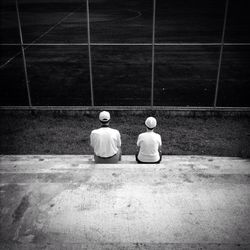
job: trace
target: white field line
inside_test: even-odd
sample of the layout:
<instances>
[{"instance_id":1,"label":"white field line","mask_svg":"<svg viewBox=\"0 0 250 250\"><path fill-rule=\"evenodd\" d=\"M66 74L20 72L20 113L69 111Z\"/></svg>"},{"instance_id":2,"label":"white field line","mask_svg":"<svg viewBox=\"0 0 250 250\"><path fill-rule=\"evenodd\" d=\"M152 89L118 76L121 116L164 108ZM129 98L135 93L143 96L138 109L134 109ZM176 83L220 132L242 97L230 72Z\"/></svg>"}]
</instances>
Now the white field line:
<instances>
[{"instance_id":1,"label":"white field line","mask_svg":"<svg viewBox=\"0 0 250 250\"><path fill-rule=\"evenodd\" d=\"M55 28L69 17L73 15L77 10L81 8L82 7L78 7L68 14L61 19L55 24L42 34L31 42L30 44L29 42L27 46L26 45L22 44L18 44L21 45L26 46L24 49L25 50L29 48L30 46L35 45L37 44L34 44L46 35ZM0 69L2 69L3 68L18 56L21 54L21 50L20 52L16 53L14 56L9 59L4 63L1 66L0 64Z\"/></svg>"}]
</instances>

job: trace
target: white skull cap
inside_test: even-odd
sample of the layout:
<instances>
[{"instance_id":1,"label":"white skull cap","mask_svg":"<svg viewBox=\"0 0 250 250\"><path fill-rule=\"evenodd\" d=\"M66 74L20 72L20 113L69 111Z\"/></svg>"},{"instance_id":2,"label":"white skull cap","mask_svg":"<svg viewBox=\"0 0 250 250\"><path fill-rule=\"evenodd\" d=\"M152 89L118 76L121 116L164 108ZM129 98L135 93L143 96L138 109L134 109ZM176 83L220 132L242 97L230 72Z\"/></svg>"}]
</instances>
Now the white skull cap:
<instances>
[{"instance_id":1,"label":"white skull cap","mask_svg":"<svg viewBox=\"0 0 250 250\"><path fill-rule=\"evenodd\" d=\"M157 123L156 119L153 117L148 117L145 122L145 124L148 128L152 129L156 127Z\"/></svg>"},{"instance_id":2,"label":"white skull cap","mask_svg":"<svg viewBox=\"0 0 250 250\"><path fill-rule=\"evenodd\" d=\"M110 120L110 113L106 111L101 111L103 112L100 112L99 116L99 120L103 122L106 122Z\"/></svg>"}]
</instances>

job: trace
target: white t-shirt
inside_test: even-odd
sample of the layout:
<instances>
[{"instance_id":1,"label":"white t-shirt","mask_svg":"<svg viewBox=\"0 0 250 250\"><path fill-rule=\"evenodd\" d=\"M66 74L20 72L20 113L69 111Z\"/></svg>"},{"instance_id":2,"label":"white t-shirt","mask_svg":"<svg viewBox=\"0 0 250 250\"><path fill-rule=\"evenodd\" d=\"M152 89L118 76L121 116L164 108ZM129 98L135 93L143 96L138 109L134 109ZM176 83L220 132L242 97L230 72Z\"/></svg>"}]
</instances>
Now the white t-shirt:
<instances>
[{"instance_id":1,"label":"white t-shirt","mask_svg":"<svg viewBox=\"0 0 250 250\"><path fill-rule=\"evenodd\" d=\"M101 128L93 130L91 133L90 138L90 144L93 148L96 155L102 157L110 157L114 155L118 152L118 148L121 147L121 138L120 134L118 130L107 127L101 127Z\"/></svg>"},{"instance_id":2,"label":"white t-shirt","mask_svg":"<svg viewBox=\"0 0 250 250\"><path fill-rule=\"evenodd\" d=\"M138 159L143 162L157 162L160 158L159 152L159 148L162 144L161 137L160 135L152 131L148 131L144 133L142 133L138 136L137 145L140 149L138 156Z\"/></svg>"}]
</instances>

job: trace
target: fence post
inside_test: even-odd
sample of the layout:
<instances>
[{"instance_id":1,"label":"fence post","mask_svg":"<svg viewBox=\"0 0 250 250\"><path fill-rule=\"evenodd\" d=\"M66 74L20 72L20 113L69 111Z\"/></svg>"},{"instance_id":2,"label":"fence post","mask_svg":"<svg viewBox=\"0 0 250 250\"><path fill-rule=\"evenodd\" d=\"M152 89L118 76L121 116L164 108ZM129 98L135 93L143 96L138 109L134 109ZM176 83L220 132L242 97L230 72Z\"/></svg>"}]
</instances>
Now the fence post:
<instances>
[{"instance_id":1,"label":"fence post","mask_svg":"<svg viewBox=\"0 0 250 250\"><path fill-rule=\"evenodd\" d=\"M93 83L92 66L91 50L91 46L90 42L91 44L90 35L90 26L89 9L89 0L86 0L86 4L87 20L87 28L88 44L88 48L89 62L89 66L90 82L91 99L91 106L94 106L94 98Z\"/></svg>"},{"instance_id":2,"label":"fence post","mask_svg":"<svg viewBox=\"0 0 250 250\"><path fill-rule=\"evenodd\" d=\"M225 33L227 18L228 8L228 4L229 0L226 0L225 7L224 17L223 28L221 40L220 51L218 66L217 76L216 83L215 93L214 100L214 105L213 103L214 109L217 105L217 103L218 95L219 85L221 69L222 60L224 45L224 41Z\"/></svg>"},{"instance_id":3,"label":"fence post","mask_svg":"<svg viewBox=\"0 0 250 250\"><path fill-rule=\"evenodd\" d=\"M151 107L155 106L154 105L154 75L155 67L154 69L155 63L155 20L156 4L156 0L153 0L153 16L152 33L152 64L151 81Z\"/></svg>"},{"instance_id":4,"label":"fence post","mask_svg":"<svg viewBox=\"0 0 250 250\"><path fill-rule=\"evenodd\" d=\"M29 106L32 107L31 97L29 84L29 80L27 70L27 66L25 54L23 42L22 30L21 26L20 17L19 13L18 0L15 1L16 6L16 10L17 14L18 24L20 40L22 55L24 69L25 77L26 86L28 98Z\"/></svg>"}]
</instances>

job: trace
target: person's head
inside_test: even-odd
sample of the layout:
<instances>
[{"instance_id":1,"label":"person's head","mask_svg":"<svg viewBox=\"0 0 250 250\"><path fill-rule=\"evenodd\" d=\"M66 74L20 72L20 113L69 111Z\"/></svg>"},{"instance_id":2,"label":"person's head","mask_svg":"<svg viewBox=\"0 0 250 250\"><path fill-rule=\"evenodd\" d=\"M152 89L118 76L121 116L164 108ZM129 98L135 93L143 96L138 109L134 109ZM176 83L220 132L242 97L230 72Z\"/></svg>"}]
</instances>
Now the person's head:
<instances>
[{"instance_id":1,"label":"person's head","mask_svg":"<svg viewBox=\"0 0 250 250\"><path fill-rule=\"evenodd\" d=\"M155 129L154 128L157 126L157 122L155 118L153 117L149 117L145 120L145 124L147 128L147 130L151 131Z\"/></svg>"},{"instance_id":2,"label":"person's head","mask_svg":"<svg viewBox=\"0 0 250 250\"><path fill-rule=\"evenodd\" d=\"M109 125L110 119L110 113L106 111L102 111L101 113L100 111L99 118L99 119L103 126L104 125Z\"/></svg>"}]
</instances>

